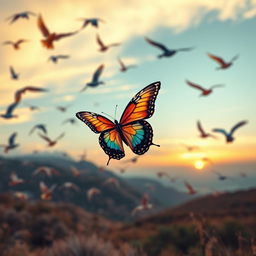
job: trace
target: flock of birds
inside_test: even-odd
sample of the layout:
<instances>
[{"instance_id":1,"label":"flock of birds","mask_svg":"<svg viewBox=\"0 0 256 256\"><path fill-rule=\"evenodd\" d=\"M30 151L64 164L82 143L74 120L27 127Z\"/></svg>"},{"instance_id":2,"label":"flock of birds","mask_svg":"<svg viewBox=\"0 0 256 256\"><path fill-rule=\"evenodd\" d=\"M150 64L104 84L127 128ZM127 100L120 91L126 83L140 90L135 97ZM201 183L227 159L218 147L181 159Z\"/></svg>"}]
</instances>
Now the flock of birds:
<instances>
[{"instance_id":1,"label":"flock of birds","mask_svg":"<svg viewBox=\"0 0 256 256\"><path fill-rule=\"evenodd\" d=\"M31 16L37 17L37 25L42 35L41 44L47 49L54 49L56 41L69 37L74 36L90 25L98 29L100 23L104 23L104 20L97 18L81 18L82 25L79 29L65 33L59 33L50 31L45 22L42 16L29 11L16 13L6 19L11 25L21 19L30 19ZM0 114L0 118L9 119L19 117L14 113L26 93L44 93L49 91L44 88L32 86L26 86L14 92L14 98L7 108L5 113ZM185 52L193 50L193 47L171 49L165 45L149 38L145 36L145 41L151 46L156 48L161 51L157 58L169 58L180 52ZM30 129L29 136L36 131L41 131L37 135L46 142L48 147L54 147L60 139L64 137L65 133L62 133L54 139L50 138L47 132L47 128L45 124L36 124ZM247 124L249 121L243 120L234 125L229 131L221 128L214 128L211 132L222 134L225 138L226 142L230 143L234 141L234 134L237 129ZM100 79L105 66L101 63L92 75L91 81L87 82L80 92L84 91L90 87L97 87L105 83ZM193 82L186 80L187 85L194 89L198 90L203 97L208 96L213 93L214 89L224 87L224 85L219 84L206 88ZM238 55L234 56L230 61L226 61L222 58L209 53L207 55L218 64L217 70L224 70L230 68L238 58ZM56 185L49 187L42 181L39 185L41 192L41 199L46 200L50 200L55 189ZM7 144L0 145L6 154L20 145L16 142L17 132L13 132L10 136ZM140 205L133 210L131 214L135 214L139 211L152 209L153 205L149 201L149 196L146 194L142 197ZM110 43L106 44L102 39L98 33L95 38L101 52L105 52L110 48L120 46L122 43ZM14 50L20 50L23 43L27 43L30 41L25 39L19 39L16 41L4 41L2 45L8 45L12 46ZM204 139L209 138L216 138L216 136L205 130L198 119L196 126L199 132L200 137ZM50 176L58 173L55 169L43 166L35 170L33 174L45 173L45 175ZM15 186L24 182L24 179L18 177L16 173L11 173L9 186ZM62 59L69 59L69 55L60 54L50 56L48 60L56 64ZM127 65L119 58L117 58L121 72L126 72L128 69L137 67L135 65ZM94 196L98 195L102 192L97 188L92 188L86 192L90 201ZM168 173L158 171L157 175L159 178L163 177L167 178L174 183L178 177L170 177ZM193 195L198 191L192 187L193 186L186 181L183 182L188 191L188 194ZM63 184L63 188L79 191L79 188L73 183L67 182ZM19 75L11 65L10 68L10 78L14 80L19 80ZM113 178L109 178L105 183L112 184L118 189L120 185L117 179ZM71 167L71 171L75 177L79 177L81 173L76 167ZM76 124L76 120L72 117L63 121L62 124L70 123L71 124ZM188 151L198 150L198 146L188 145L184 145ZM213 173L217 174L220 180L224 180L229 178L212 169ZM26 194L19 191L15 194L18 198L27 199ZM69 106L57 106L57 109L62 112L66 112ZM137 156L123 162L136 163L138 159ZM39 110L38 106L26 104L32 110ZM120 173L124 173L127 167L120 168ZM204 161L211 161L205 158Z\"/></svg>"}]
</instances>

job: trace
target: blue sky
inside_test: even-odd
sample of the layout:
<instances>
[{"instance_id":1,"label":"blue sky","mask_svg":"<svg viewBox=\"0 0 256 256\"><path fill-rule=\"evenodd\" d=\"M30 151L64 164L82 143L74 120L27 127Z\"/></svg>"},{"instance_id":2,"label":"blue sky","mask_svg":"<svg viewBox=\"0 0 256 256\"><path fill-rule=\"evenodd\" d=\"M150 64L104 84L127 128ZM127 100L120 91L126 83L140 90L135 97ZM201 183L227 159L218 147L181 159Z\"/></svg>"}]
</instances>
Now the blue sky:
<instances>
[{"instance_id":1,"label":"blue sky","mask_svg":"<svg viewBox=\"0 0 256 256\"><path fill-rule=\"evenodd\" d=\"M150 151L140 158L138 165L130 167L130 173L135 173L142 169L143 174L148 173L152 175L157 168L169 168L177 166L192 176L193 162L204 156L211 158L221 169L228 170L227 165L231 166L238 162L247 166L245 171L254 168L256 144L255 130L256 122L255 112L256 106L255 98L256 92L254 77L255 43L256 4L251 1L220 1L216 4L212 1L160 1L144 8L142 2L132 1L127 5L120 1L110 1L107 7L105 0L94 3L85 3L78 1L76 6L65 0L52 3L39 0L36 4L29 0L6 2L1 12L1 17L7 17L18 11L29 10L41 13L51 30L66 32L78 29L81 24L75 18L101 16L106 22L101 24L98 30L88 27L76 36L61 40L55 44L56 49L52 51L44 50L39 41L42 37L36 26L36 18L32 17L29 21L21 20L11 26L3 20L0 26L3 32L2 40L14 40L20 37L27 38L31 41L23 45L21 50L16 52L8 46L1 46L0 53L3 58L0 64L1 95L2 101L0 107L1 113L12 100L14 91L26 85L34 85L48 88L50 92L43 94L27 94L17 112L21 116L16 120L0 120L1 130L1 143L5 141L13 131L18 131L18 137L21 147L9 154L29 153L34 149L47 150L44 142L35 134L28 136L29 130L37 123L46 123L51 137L56 137L65 130L66 135L53 150L64 150L76 158L85 149L90 160L95 159L99 165L105 165L107 158L98 143L98 136L78 120L78 126L64 125L60 124L64 119L74 117L76 112L81 111L105 112L114 116L114 107L118 104L117 118L121 116L123 110L131 98L141 89L152 82L161 81L162 86L156 102L156 110L154 116L148 120L154 129L154 142L161 144L161 148L151 147ZM205 140L199 139L196 127L196 120L200 120L207 131L218 126L228 129L241 120L249 120L248 124L237 131L237 138L233 145L226 145L221 134L218 140L209 139ZM163 43L171 48L196 47L193 51L179 53L173 57L159 60L155 57L161 52L145 42L144 36ZM106 66L102 76L105 85L95 88L90 88L82 94L78 92L89 79L94 71L102 62ZM217 64L206 56L207 51L228 60L239 53L239 58L229 70L215 71ZM207 87L216 84L225 84L224 88L217 88L209 97L198 97L198 91L186 85L186 79ZM95 38L97 31L102 37L105 43L122 42L122 46L111 49L105 53L99 53ZM118 64L116 60L119 55L128 64L136 64L137 67L124 73L118 71ZM55 65L46 61L51 54L68 54L72 57ZM200 151L188 155L180 143L200 145ZM19 81L10 81L8 70L10 64L22 75ZM38 105L42 110L33 113L28 110L25 103ZM67 113L60 113L55 106L72 104ZM122 166L122 162L113 160L111 165L114 169ZM126 148L126 159L133 156L130 149Z\"/></svg>"}]
</instances>

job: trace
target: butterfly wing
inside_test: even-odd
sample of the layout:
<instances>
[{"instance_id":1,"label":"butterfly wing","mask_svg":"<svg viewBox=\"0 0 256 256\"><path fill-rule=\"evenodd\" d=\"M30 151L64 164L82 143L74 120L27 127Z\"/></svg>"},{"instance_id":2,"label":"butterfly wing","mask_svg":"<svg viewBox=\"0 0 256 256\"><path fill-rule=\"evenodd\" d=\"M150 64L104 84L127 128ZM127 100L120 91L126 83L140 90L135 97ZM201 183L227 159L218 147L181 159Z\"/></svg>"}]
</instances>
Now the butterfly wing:
<instances>
[{"instance_id":1,"label":"butterfly wing","mask_svg":"<svg viewBox=\"0 0 256 256\"><path fill-rule=\"evenodd\" d=\"M120 124L123 125L136 121L149 118L153 115L154 112L155 102L158 92L160 88L160 82L156 82L147 86L136 94L128 104L125 109L120 120Z\"/></svg>"},{"instance_id":2,"label":"butterfly wing","mask_svg":"<svg viewBox=\"0 0 256 256\"><path fill-rule=\"evenodd\" d=\"M111 121L105 117L95 113L91 112L86 112L86 111L84 112L80 112L76 113L76 117L85 123L93 132L97 133L101 133L101 132L113 129L115 126L115 124Z\"/></svg>"},{"instance_id":3,"label":"butterfly wing","mask_svg":"<svg viewBox=\"0 0 256 256\"><path fill-rule=\"evenodd\" d=\"M103 131L100 135L99 140L99 142L101 146L105 153L109 156L109 161L108 159L107 166L111 158L119 160L125 156L123 145L121 137L119 133L116 129L112 129L112 130Z\"/></svg>"},{"instance_id":4,"label":"butterfly wing","mask_svg":"<svg viewBox=\"0 0 256 256\"><path fill-rule=\"evenodd\" d=\"M141 155L148 151L149 147L154 143L152 143L153 135L153 130L150 124L144 120L141 120L122 126L122 133L124 142L128 145L135 154Z\"/></svg>"},{"instance_id":5,"label":"butterfly wing","mask_svg":"<svg viewBox=\"0 0 256 256\"><path fill-rule=\"evenodd\" d=\"M115 128L115 124L111 121L105 117L91 112L79 112L75 114L79 119L85 123L93 132L97 133L101 133L99 139L100 146L101 146L104 151L109 157L108 163L109 162L111 158L119 160L125 156L123 146L122 140L119 133Z\"/></svg>"}]
</instances>

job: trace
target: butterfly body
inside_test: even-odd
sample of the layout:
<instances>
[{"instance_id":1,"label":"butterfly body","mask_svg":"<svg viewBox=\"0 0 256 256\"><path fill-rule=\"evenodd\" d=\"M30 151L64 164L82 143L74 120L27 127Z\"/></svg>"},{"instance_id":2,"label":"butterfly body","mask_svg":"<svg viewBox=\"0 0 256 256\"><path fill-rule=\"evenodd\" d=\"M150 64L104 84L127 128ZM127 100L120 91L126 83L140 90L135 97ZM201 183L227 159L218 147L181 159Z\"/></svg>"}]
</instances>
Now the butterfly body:
<instances>
[{"instance_id":1,"label":"butterfly body","mask_svg":"<svg viewBox=\"0 0 256 256\"><path fill-rule=\"evenodd\" d=\"M93 132L100 133L99 139L99 143L103 150L109 157L108 164L111 158L119 160L125 156L123 145L122 141L136 154L141 155L148 151L149 147L152 145L160 146L152 143L153 137L153 130L150 124L146 121L144 119L150 118L154 112L154 105L160 86L160 82L156 82L149 85L137 93L128 104L123 113L119 122L116 120L113 122L105 117L95 113L85 111L76 113L77 118L84 122Z\"/></svg>"}]
</instances>

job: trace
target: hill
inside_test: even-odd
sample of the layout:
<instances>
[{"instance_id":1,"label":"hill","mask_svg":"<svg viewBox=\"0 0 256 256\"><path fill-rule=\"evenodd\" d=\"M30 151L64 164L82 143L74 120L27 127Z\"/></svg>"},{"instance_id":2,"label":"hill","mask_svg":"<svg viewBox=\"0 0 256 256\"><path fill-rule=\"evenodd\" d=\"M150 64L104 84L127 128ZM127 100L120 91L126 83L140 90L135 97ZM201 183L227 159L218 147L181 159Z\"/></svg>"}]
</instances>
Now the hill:
<instances>
[{"instance_id":1,"label":"hill","mask_svg":"<svg viewBox=\"0 0 256 256\"><path fill-rule=\"evenodd\" d=\"M252 255L251 242L256 235L256 189L249 189L251 190L233 192L215 196L205 196L186 203L180 206L175 207L136 221L133 223L124 225L112 234L112 241L125 241L131 243L147 252L149 256L162 255L206 255L206 250L212 242L212 250L216 249L215 253L208 255ZM213 245L213 238L215 241Z\"/></svg>"},{"instance_id":2,"label":"hill","mask_svg":"<svg viewBox=\"0 0 256 256\"><path fill-rule=\"evenodd\" d=\"M165 187L157 181L146 179L125 179L115 174L108 169L103 170L91 162L85 161L75 161L71 158L60 154L45 153L39 154L26 155L13 158L0 158L0 193L20 191L29 195L30 200L34 201L40 199L40 193L39 184L42 180L47 186L58 185L54 191L52 200L55 202L65 202L72 203L81 207L92 213L100 214L111 220L122 221L128 221L138 216L131 216L132 211L140 202L142 195L146 192L150 194L150 200L155 206L154 210L145 214L152 214L172 205L181 202L182 194L174 191L173 189ZM58 173L49 177L43 173L33 175L34 171L41 166L46 166L56 169ZM13 186L9 186L10 178L10 174L14 172L26 182ZM97 188L102 192L91 200L87 198L87 191L93 187ZM79 191L74 191L70 189L63 189L64 182L73 182L79 189ZM156 189L153 191L140 189L147 183L152 183ZM104 184L108 178L116 179L120 185L117 187L113 184ZM76 168L82 173L79 177L75 177L71 171L72 166ZM173 198L172 195L177 195L177 201L168 199ZM167 197L163 195L171 195Z\"/></svg>"}]
</instances>

